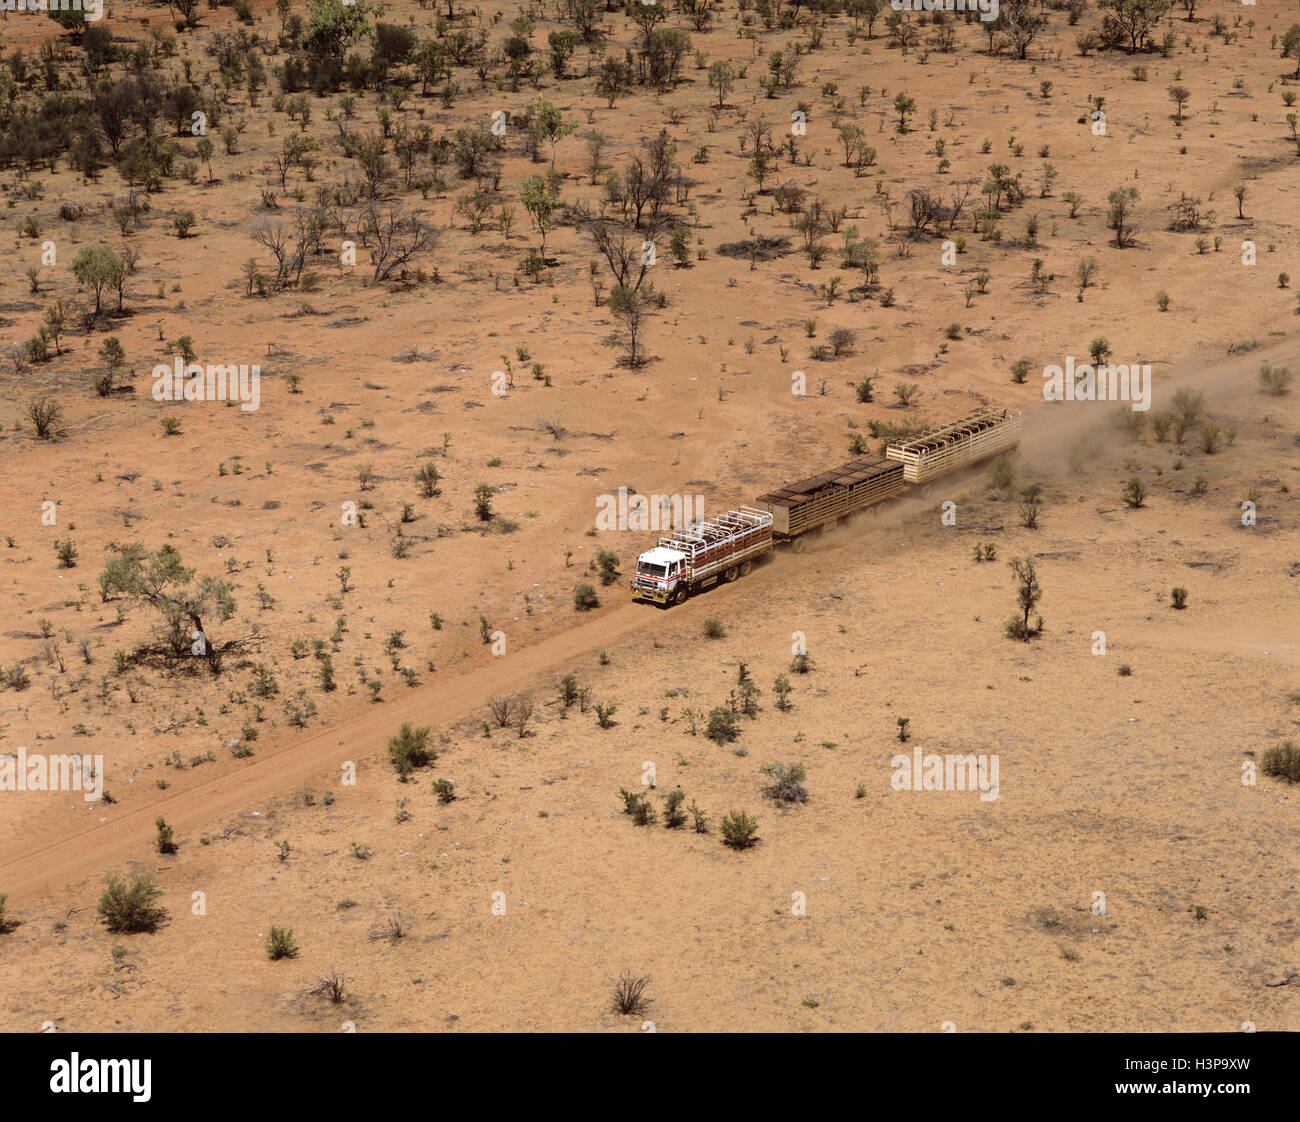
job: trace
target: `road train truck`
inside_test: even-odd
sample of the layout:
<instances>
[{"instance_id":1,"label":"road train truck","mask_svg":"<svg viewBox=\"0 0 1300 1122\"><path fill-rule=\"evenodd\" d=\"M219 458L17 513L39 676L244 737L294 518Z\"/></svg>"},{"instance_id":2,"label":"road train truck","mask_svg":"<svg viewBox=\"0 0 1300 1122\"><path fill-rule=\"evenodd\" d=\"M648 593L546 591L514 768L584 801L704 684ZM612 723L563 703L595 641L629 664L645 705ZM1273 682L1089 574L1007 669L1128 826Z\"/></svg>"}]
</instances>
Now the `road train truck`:
<instances>
[{"instance_id":1,"label":"road train truck","mask_svg":"<svg viewBox=\"0 0 1300 1122\"><path fill-rule=\"evenodd\" d=\"M1018 443L1021 429L1021 413L1001 408L979 412L963 420L932 429L906 441L887 446L885 457L861 456L819 474L786 485L756 498L754 507L745 506L692 524L660 540L655 548L639 555L631 585L633 598L666 606L681 603L691 594L723 580L731 582L748 573L754 560L780 543L788 543L793 552L802 552L809 532L826 529L865 508L907 491L909 484L924 483L1010 449Z\"/></svg>"}]
</instances>

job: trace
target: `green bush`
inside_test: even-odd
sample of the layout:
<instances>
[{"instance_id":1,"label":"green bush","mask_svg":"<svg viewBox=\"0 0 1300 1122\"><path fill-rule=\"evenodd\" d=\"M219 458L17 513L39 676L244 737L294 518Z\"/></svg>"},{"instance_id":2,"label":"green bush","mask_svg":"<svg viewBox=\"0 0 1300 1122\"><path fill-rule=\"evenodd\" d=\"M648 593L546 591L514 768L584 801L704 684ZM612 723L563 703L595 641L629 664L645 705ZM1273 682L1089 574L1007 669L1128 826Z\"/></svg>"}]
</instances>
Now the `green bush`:
<instances>
[{"instance_id":1,"label":"green bush","mask_svg":"<svg viewBox=\"0 0 1300 1122\"><path fill-rule=\"evenodd\" d=\"M681 807L685 797L684 792L678 788L668 793L665 799L664 816L664 824L667 829L677 829L686 822L686 816Z\"/></svg>"},{"instance_id":2,"label":"green bush","mask_svg":"<svg viewBox=\"0 0 1300 1122\"><path fill-rule=\"evenodd\" d=\"M1265 750L1261 759L1261 768L1265 775L1284 778L1293 783L1300 782L1300 748L1288 739L1280 745L1271 747ZM4 898L0 897L0 906Z\"/></svg>"},{"instance_id":3,"label":"green bush","mask_svg":"<svg viewBox=\"0 0 1300 1122\"><path fill-rule=\"evenodd\" d=\"M720 826L723 844L734 849L747 849L757 842L757 820L744 811L732 811L723 817Z\"/></svg>"},{"instance_id":4,"label":"green bush","mask_svg":"<svg viewBox=\"0 0 1300 1122\"><path fill-rule=\"evenodd\" d=\"M716 707L710 711L705 736L719 745L723 745L735 740L739 734L737 715L731 709L724 707Z\"/></svg>"},{"instance_id":5,"label":"green bush","mask_svg":"<svg viewBox=\"0 0 1300 1122\"><path fill-rule=\"evenodd\" d=\"M388 743L388 750L391 762L398 775L404 780L417 768L430 765L436 758L436 752L428 746L429 727L416 728L408 723L403 723L398 734L391 737Z\"/></svg>"},{"instance_id":6,"label":"green bush","mask_svg":"<svg viewBox=\"0 0 1300 1122\"><path fill-rule=\"evenodd\" d=\"M614 583L619 575L618 567L619 559L618 554L611 550L601 549L597 551L595 559L602 585L608 586Z\"/></svg>"},{"instance_id":7,"label":"green bush","mask_svg":"<svg viewBox=\"0 0 1300 1122\"><path fill-rule=\"evenodd\" d=\"M1139 477L1131 477L1126 485L1123 494L1123 499L1129 507L1136 509L1143 506L1148 491Z\"/></svg>"},{"instance_id":8,"label":"green bush","mask_svg":"<svg viewBox=\"0 0 1300 1122\"><path fill-rule=\"evenodd\" d=\"M446 805L455 800L454 785L452 782L444 778L440 778L433 783L433 791L441 804Z\"/></svg>"},{"instance_id":9,"label":"green bush","mask_svg":"<svg viewBox=\"0 0 1300 1122\"><path fill-rule=\"evenodd\" d=\"M165 855L174 854L179 849L174 839L172 827L168 825L162 817L157 817L155 824L158 832L156 840L156 846L158 853Z\"/></svg>"},{"instance_id":10,"label":"green bush","mask_svg":"<svg viewBox=\"0 0 1300 1122\"><path fill-rule=\"evenodd\" d=\"M268 959L275 961L286 958L296 958L299 953L299 948L293 936L293 930L272 926L266 942L266 951Z\"/></svg>"},{"instance_id":11,"label":"green bush","mask_svg":"<svg viewBox=\"0 0 1300 1122\"><path fill-rule=\"evenodd\" d=\"M726 630L724 624L719 620L715 618L710 618L705 620L703 629L705 637L712 639L718 639L726 636Z\"/></svg>"},{"instance_id":12,"label":"green bush","mask_svg":"<svg viewBox=\"0 0 1300 1122\"><path fill-rule=\"evenodd\" d=\"M98 903L97 910L109 930L116 933L153 933L167 917L167 913L157 902L163 892L147 874L134 874L129 885L114 873L107 879L107 886Z\"/></svg>"},{"instance_id":13,"label":"green bush","mask_svg":"<svg viewBox=\"0 0 1300 1122\"><path fill-rule=\"evenodd\" d=\"M592 585L585 583L581 583L576 586L573 595L575 610L586 612L599 607L599 596Z\"/></svg>"}]
</instances>

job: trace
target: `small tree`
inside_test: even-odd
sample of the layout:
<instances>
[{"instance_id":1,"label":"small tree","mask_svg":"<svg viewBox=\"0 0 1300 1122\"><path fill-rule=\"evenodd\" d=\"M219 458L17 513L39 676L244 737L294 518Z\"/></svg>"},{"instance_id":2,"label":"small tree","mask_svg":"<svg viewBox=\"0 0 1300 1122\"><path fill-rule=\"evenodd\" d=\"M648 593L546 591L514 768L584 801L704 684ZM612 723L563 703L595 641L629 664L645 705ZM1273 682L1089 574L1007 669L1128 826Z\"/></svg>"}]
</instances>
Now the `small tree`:
<instances>
[{"instance_id":1,"label":"small tree","mask_svg":"<svg viewBox=\"0 0 1300 1122\"><path fill-rule=\"evenodd\" d=\"M916 112L916 103L914 99L900 91L896 96L893 103L893 107L899 118L898 132L903 133L907 132L907 118Z\"/></svg>"},{"instance_id":2,"label":"small tree","mask_svg":"<svg viewBox=\"0 0 1300 1122\"><path fill-rule=\"evenodd\" d=\"M645 289L635 288L620 284L613 289L605 301L622 331L627 353L624 360L632 367L639 367L644 361L644 348L640 341L643 327L643 322L650 310L652 297L652 287L647 285Z\"/></svg>"},{"instance_id":3,"label":"small tree","mask_svg":"<svg viewBox=\"0 0 1300 1122\"><path fill-rule=\"evenodd\" d=\"M125 350L116 336L109 336L100 347L98 354L99 358L108 367L108 372L95 380L95 387L100 396L109 396L115 387L117 374L126 361Z\"/></svg>"},{"instance_id":4,"label":"small tree","mask_svg":"<svg viewBox=\"0 0 1300 1122\"><path fill-rule=\"evenodd\" d=\"M1034 625L1030 627L1029 618L1043 595L1032 558L1014 559L1009 562L1016 584L1017 599L1021 615L1011 617L1004 626L1008 637L1027 642L1041 633L1043 629L1043 617L1039 615Z\"/></svg>"},{"instance_id":5,"label":"small tree","mask_svg":"<svg viewBox=\"0 0 1300 1122\"><path fill-rule=\"evenodd\" d=\"M1191 95L1189 90L1185 86L1179 85L1173 85L1168 88L1168 96L1175 106L1174 120L1176 125L1182 125L1184 108Z\"/></svg>"},{"instance_id":6,"label":"small tree","mask_svg":"<svg viewBox=\"0 0 1300 1122\"><path fill-rule=\"evenodd\" d=\"M561 111L549 102L543 102L538 108L535 120L538 136L551 144L552 150L551 168L555 168L556 156L556 148L560 140L576 132L577 126L565 120ZM552 35L552 47L554 51L554 35Z\"/></svg>"},{"instance_id":7,"label":"small tree","mask_svg":"<svg viewBox=\"0 0 1300 1122\"><path fill-rule=\"evenodd\" d=\"M1129 507L1135 509L1142 507L1147 493L1147 488L1139 477L1131 477L1126 484L1122 497Z\"/></svg>"},{"instance_id":8,"label":"small tree","mask_svg":"<svg viewBox=\"0 0 1300 1122\"><path fill-rule=\"evenodd\" d=\"M547 189L546 181L540 176L529 176L521 183L520 200L541 237L540 254L544 259L547 234L553 226L558 202Z\"/></svg>"},{"instance_id":9,"label":"small tree","mask_svg":"<svg viewBox=\"0 0 1300 1122\"><path fill-rule=\"evenodd\" d=\"M121 258L105 247L84 246L78 253L71 266L74 275L81 285L93 291L95 300L94 315L101 315L103 295L105 289L118 289L127 269Z\"/></svg>"},{"instance_id":10,"label":"small tree","mask_svg":"<svg viewBox=\"0 0 1300 1122\"><path fill-rule=\"evenodd\" d=\"M734 86L735 80L735 71L729 62L720 60L712 63L708 71L708 81L710 89L715 89L718 93L718 110L724 109L726 96Z\"/></svg>"},{"instance_id":11,"label":"small tree","mask_svg":"<svg viewBox=\"0 0 1300 1122\"><path fill-rule=\"evenodd\" d=\"M166 641L173 656L190 652L207 658L214 671L217 667L215 646L208 639L203 620L214 615L221 623L231 618L237 609L230 581L208 576L195 581L195 570L184 566L178 551L166 544L154 553L137 544L115 545L100 578L100 586L106 596L115 592L154 608L162 617Z\"/></svg>"},{"instance_id":12,"label":"small tree","mask_svg":"<svg viewBox=\"0 0 1300 1122\"><path fill-rule=\"evenodd\" d=\"M1115 231L1115 243L1118 249L1132 246L1135 241L1135 233L1133 229L1133 217L1135 204L1139 197L1137 189L1131 187L1112 190L1108 196L1107 224L1109 228Z\"/></svg>"}]
</instances>

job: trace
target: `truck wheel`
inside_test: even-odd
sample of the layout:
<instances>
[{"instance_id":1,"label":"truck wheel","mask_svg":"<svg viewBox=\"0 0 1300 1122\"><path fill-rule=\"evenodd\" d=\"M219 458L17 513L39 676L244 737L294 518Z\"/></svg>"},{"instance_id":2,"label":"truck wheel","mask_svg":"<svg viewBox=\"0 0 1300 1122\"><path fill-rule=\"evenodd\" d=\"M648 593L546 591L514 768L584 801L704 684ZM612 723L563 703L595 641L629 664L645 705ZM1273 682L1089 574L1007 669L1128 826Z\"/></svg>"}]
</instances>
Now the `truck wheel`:
<instances>
[{"instance_id":1,"label":"truck wheel","mask_svg":"<svg viewBox=\"0 0 1300 1122\"><path fill-rule=\"evenodd\" d=\"M733 566L725 572L725 580L728 582L734 582L738 576L738 569Z\"/></svg>"},{"instance_id":2,"label":"truck wheel","mask_svg":"<svg viewBox=\"0 0 1300 1122\"><path fill-rule=\"evenodd\" d=\"M806 550L807 544L804 538L801 536L792 539L790 548L793 553L801 553Z\"/></svg>"},{"instance_id":3,"label":"truck wheel","mask_svg":"<svg viewBox=\"0 0 1300 1122\"><path fill-rule=\"evenodd\" d=\"M687 595L687 590L684 588L678 588L672 596L672 602L679 605L685 602Z\"/></svg>"},{"instance_id":4,"label":"truck wheel","mask_svg":"<svg viewBox=\"0 0 1300 1122\"><path fill-rule=\"evenodd\" d=\"M747 576L750 572L752 567L751 562L747 561L740 566L740 576Z\"/></svg>"}]
</instances>

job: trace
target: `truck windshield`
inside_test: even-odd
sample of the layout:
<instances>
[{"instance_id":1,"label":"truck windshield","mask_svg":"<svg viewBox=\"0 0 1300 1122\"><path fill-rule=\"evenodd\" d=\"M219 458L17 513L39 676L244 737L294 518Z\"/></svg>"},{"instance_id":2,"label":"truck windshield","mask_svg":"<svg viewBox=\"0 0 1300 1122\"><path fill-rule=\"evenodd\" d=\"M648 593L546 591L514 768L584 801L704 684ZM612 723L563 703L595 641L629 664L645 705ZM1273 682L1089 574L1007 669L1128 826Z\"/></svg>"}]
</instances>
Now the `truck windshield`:
<instances>
[{"instance_id":1,"label":"truck windshield","mask_svg":"<svg viewBox=\"0 0 1300 1122\"><path fill-rule=\"evenodd\" d=\"M664 577L666 574L666 566L650 563L642 562L638 562L637 568L638 574L656 577Z\"/></svg>"}]
</instances>

